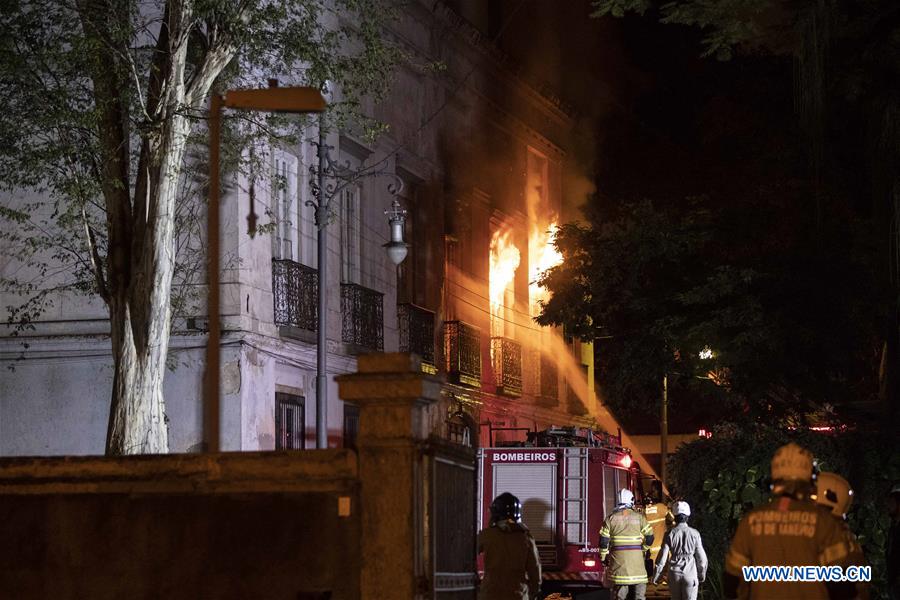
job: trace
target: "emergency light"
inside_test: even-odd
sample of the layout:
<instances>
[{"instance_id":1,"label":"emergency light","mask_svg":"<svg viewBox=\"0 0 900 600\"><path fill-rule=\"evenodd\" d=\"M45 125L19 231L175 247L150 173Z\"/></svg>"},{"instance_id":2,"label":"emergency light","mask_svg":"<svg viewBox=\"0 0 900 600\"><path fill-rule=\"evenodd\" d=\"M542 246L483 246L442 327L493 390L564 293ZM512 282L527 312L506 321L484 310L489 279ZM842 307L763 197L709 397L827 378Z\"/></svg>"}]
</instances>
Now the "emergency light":
<instances>
[{"instance_id":1,"label":"emergency light","mask_svg":"<svg viewBox=\"0 0 900 600\"><path fill-rule=\"evenodd\" d=\"M633 461L632 457L628 454L624 454L619 460L619 464L626 468L630 468L631 465Z\"/></svg>"}]
</instances>

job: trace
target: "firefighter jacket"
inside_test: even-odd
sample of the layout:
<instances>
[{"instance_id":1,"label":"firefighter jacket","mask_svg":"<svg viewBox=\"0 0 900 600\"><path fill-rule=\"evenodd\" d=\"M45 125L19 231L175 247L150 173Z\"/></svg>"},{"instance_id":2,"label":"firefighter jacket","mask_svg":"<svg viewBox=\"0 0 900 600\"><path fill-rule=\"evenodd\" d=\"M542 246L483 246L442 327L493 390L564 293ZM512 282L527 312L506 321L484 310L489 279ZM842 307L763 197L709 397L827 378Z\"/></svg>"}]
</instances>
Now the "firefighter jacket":
<instances>
[{"instance_id":1,"label":"firefighter jacket","mask_svg":"<svg viewBox=\"0 0 900 600\"><path fill-rule=\"evenodd\" d=\"M479 593L479 600L530 600L536 598L540 589L541 571L537 548L534 539L524 524L506 520L499 521L484 529L478 534L478 552L484 554L484 576Z\"/></svg>"},{"instance_id":2,"label":"firefighter jacket","mask_svg":"<svg viewBox=\"0 0 900 600\"><path fill-rule=\"evenodd\" d=\"M605 521L600 531L600 559L604 560L609 556L608 570L609 580L616 585L629 585L649 582L644 561L644 552L650 549L653 539L652 527L643 515L630 508L620 508L613 512Z\"/></svg>"},{"instance_id":3,"label":"firefighter jacket","mask_svg":"<svg viewBox=\"0 0 900 600\"><path fill-rule=\"evenodd\" d=\"M868 565L865 556L859 543L855 535L850 529L847 523L840 519L835 518L842 528L849 549L847 565L864 566ZM870 584L867 582L857 582L856 586L857 600L869 600L870 596Z\"/></svg>"},{"instance_id":4,"label":"firefighter jacket","mask_svg":"<svg viewBox=\"0 0 900 600\"><path fill-rule=\"evenodd\" d=\"M653 530L654 542L651 546L650 551L650 556L651 560L656 560L666 533L673 518L666 504L662 502L648 505L644 509L644 514Z\"/></svg>"},{"instance_id":5,"label":"firefighter jacket","mask_svg":"<svg viewBox=\"0 0 900 600\"><path fill-rule=\"evenodd\" d=\"M783 495L751 511L741 520L726 557L725 572L744 582L742 566L848 566L850 547L841 523L832 516L830 510L809 500L797 500ZM820 582L760 581L741 584L749 586L749 599L789 599L793 600L828 599L829 595L825 584Z\"/></svg>"},{"instance_id":6,"label":"firefighter jacket","mask_svg":"<svg viewBox=\"0 0 900 600\"><path fill-rule=\"evenodd\" d=\"M687 581L696 581L705 580L708 561L699 532L685 523L679 523L666 533L655 565L654 581L659 578L668 560L670 579L674 576Z\"/></svg>"}]
</instances>

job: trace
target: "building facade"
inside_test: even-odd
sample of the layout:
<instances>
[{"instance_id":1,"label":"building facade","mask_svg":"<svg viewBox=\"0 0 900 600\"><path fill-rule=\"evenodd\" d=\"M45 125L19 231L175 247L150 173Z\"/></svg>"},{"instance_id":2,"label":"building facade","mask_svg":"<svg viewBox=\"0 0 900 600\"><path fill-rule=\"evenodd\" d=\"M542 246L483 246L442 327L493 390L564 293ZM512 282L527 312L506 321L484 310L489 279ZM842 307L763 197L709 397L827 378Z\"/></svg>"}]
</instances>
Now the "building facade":
<instances>
[{"instance_id":1,"label":"building facade","mask_svg":"<svg viewBox=\"0 0 900 600\"><path fill-rule=\"evenodd\" d=\"M267 149L265 173L232 178L223 202L221 449L262 450L315 447L317 285L327 286L329 379L328 438L331 447L353 444L358 418L356 408L339 400L333 376L354 371L359 353L400 350L420 354L425 370L447 376L442 402L432 411L433 434L466 445L485 445L522 437L523 431L555 425L615 426L593 394L593 348L533 323L544 291L534 283L538 273L557 262L551 235L566 207L584 200L566 194L573 167L566 149L573 125L571 113L560 101L519 76L513 64L489 42L477 14L462 6L418 0L408 4L390 34L413 58L400 68L388 98L367 109L390 130L374 144L347 132L331 133L327 140L338 163L352 170L374 165L404 182L399 199L408 212L404 237L410 245L407 260L395 268L381 246L390 239L385 211L394 199L385 177L364 178L343 187L333 199L328 233L328 281L319 281L313 208L307 205L317 157L310 143ZM102 454L113 374L105 308L99 300L61 298L31 332L15 337L7 329L0 338L0 455ZM198 308L175 319L164 386L171 452L198 452L202 441L202 386L206 315ZM252 199L270 220L265 235L249 236L244 226Z\"/></svg>"}]
</instances>

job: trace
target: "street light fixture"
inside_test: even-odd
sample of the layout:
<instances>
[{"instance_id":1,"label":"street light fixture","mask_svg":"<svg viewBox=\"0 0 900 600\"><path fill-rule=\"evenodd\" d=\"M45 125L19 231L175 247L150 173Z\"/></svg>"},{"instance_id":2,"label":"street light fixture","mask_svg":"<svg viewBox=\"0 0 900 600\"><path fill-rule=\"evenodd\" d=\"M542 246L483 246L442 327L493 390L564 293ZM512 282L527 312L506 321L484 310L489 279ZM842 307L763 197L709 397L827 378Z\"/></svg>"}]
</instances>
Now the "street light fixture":
<instances>
[{"instance_id":1,"label":"street light fixture","mask_svg":"<svg viewBox=\"0 0 900 600\"><path fill-rule=\"evenodd\" d=\"M220 391L220 344L221 334L220 311L220 258L219 237L220 231L219 178L219 163L221 116L222 107L269 112L300 113L323 112L327 105L319 89L310 87L277 87L277 80L270 80L270 88L226 91L224 95L215 94L211 96L209 115L210 147L210 166L209 197L207 221L208 275L208 335L204 384L203 422L204 450L217 453L220 449L219 395ZM250 211L247 218L249 230L253 235L257 217L251 195Z\"/></svg>"},{"instance_id":2,"label":"street light fixture","mask_svg":"<svg viewBox=\"0 0 900 600\"><path fill-rule=\"evenodd\" d=\"M407 212L395 197L390 209L383 211L389 217L389 221L391 240L383 246L387 251L389 257L394 265L399 266L407 256L409 245L403 241L403 229Z\"/></svg>"}]
</instances>

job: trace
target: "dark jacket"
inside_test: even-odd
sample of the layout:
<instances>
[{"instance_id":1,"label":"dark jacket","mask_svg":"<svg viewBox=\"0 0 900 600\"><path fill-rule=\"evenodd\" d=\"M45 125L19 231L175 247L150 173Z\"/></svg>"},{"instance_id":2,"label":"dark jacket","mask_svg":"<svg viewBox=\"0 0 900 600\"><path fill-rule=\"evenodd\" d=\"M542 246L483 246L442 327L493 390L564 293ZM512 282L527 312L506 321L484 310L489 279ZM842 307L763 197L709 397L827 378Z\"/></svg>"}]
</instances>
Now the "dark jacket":
<instances>
[{"instance_id":1,"label":"dark jacket","mask_svg":"<svg viewBox=\"0 0 900 600\"><path fill-rule=\"evenodd\" d=\"M495 523L480 532L478 538L478 551L484 554L484 575L479 594L480 600L530 600L537 597L541 581L541 570L535 541L525 525L507 520Z\"/></svg>"}]
</instances>

